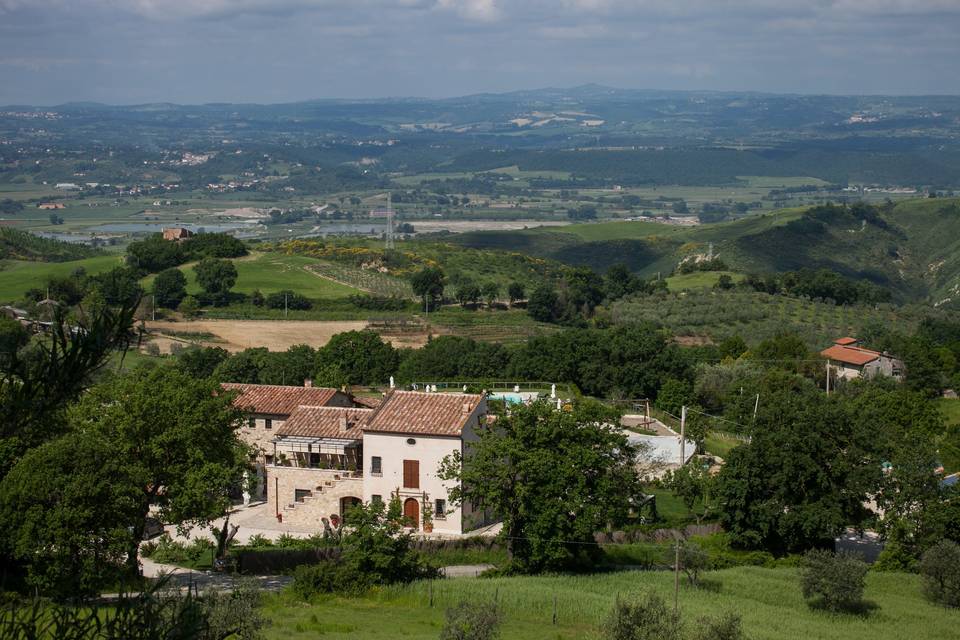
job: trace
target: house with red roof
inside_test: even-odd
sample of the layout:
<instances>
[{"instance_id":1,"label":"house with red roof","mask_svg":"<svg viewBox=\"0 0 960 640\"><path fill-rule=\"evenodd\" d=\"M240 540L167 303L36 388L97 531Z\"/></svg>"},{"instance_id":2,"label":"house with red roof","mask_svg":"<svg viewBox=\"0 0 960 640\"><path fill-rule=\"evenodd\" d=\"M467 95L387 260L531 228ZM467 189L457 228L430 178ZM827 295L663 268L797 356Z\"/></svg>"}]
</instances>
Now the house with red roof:
<instances>
[{"instance_id":1,"label":"house with red roof","mask_svg":"<svg viewBox=\"0 0 960 640\"><path fill-rule=\"evenodd\" d=\"M834 341L833 345L821 351L820 355L827 359L831 372L836 378L845 380L863 378L871 378L881 375L894 378L898 380L902 379L904 368L903 361L887 353L868 349L860 345L860 341L852 337L843 337Z\"/></svg>"},{"instance_id":2,"label":"house with red roof","mask_svg":"<svg viewBox=\"0 0 960 640\"><path fill-rule=\"evenodd\" d=\"M457 535L486 523L484 514L474 511L469 504L452 505L449 496L452 485L437 476L442 459L456 452L466 456L468 443L477 439L477 429L486 422L486 397L480 394L415 392L391 389L379 402L357 399L342 391L328 388L226 383L222 387L237 394L233 403L244 410L249 419L240 429L240 437L256 450L260 491L258 496L272 505L280 521L309 530L322 531L324 520L339 522L348 508L358 502L389 501L393 496L399 498L408 527Z\"/></svg>"}]
</instances>

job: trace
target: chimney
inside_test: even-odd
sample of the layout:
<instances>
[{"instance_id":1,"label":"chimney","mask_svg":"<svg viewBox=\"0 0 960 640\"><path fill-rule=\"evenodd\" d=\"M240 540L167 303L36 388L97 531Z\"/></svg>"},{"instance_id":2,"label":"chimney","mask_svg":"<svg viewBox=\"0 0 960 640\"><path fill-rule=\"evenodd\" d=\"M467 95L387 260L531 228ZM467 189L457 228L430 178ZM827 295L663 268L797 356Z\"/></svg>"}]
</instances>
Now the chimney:
<instances>
[{"instance_id":1,"label":"chimney","mask_svg":"<svg viewBox=\"0 0 960 640\"><path fill-rule=\"evenodd\" d=\"M471 404L466 402L462 404L462 410L464 414L469 414L471 411Z\"/></svg>"},{"instance_id":2,"label":"chimney","mask_svg":"<svg viewBox=\"0 0 960 640\"><path fill-rule=\"evenodd\" d=\"M340 432L343 433L347 431L349 427L348 421L346 416L341 416L339 423L340 428Z\"/></svg>"},{"instance_id":3,"label":"chimney","mask_svg":"<svg viewBox=\"0 0 960 640\"><path fill-rule=\"evenodd\" d=\"M313 385L313 383L312 379L305 379L304 382L303 386L307 388L311 388Z\"/></svg>"}]
</instances>

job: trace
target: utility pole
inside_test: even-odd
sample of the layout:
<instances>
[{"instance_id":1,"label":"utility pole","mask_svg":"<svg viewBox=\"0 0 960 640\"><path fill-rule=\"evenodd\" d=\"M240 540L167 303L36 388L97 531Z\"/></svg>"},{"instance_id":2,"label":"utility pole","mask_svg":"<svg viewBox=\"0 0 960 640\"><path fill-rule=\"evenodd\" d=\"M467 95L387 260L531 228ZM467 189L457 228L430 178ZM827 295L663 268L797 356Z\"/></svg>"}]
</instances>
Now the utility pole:
<instances>
[{"instance_id":1,"label":"utility pole","mask_svg":"<svg viewBox=\"0 0 960 640\"><path fill-rule=\"evenodd\" d=\"M685 463L685 425L687 413L687 408L684 404L681 411L681 420L680 443L680 466L682 467Z\"/></svg>"},{"instance_id":2,"label":"utility pole","mask_svg":"<svg viewBox=\"0 0 960 640\"><path fill-rule=\"evenodd\" d=\"M152 295L151 297L152 305L151 303L152 316L152 320L155 321L156 319L156 313L155 295Z\"/></svg>"},{"instance_id":3,"label":"utility pole","mask_svg":"<svg viewBox=\"0 0 960 640\"><path fill-rule=\"evenodd\" d=\"M677 537L675 549L675 585L674 583L675 591L675 604L674 608L675 614L679 609L679 590L680 576L679 578L680 570L680 539Z\"/></svg>"},{"instance_id":4,"label":"utility pole","mask_svg":"<svg viewBox=\"0 0 960 640\"><path fill-rule=\"evenodd\" d=\"M826 364L826 395L830 395L830 365L828 361Z\"/></svg>"},{"instance_id":5,"label":"utility pole","mask_svg":"<svg viewBox=\"0 0 960 640\"><path fill-rule=\"evenodd\" d=\"M756 396L754 414L753 412L753 417L754 421L756 420L758 409L760 396L759 392Z\"/></svg>"},{"instance_id":6,"label":"utility pole","mask_svg":"<svg viewBox=\"0 0 960 640\"><path fill-rule=\"evenodd\" d=\"M288 314L288 294L285 293L284 298L284 317L286 318Z\"/></svg>"}]
</instances>

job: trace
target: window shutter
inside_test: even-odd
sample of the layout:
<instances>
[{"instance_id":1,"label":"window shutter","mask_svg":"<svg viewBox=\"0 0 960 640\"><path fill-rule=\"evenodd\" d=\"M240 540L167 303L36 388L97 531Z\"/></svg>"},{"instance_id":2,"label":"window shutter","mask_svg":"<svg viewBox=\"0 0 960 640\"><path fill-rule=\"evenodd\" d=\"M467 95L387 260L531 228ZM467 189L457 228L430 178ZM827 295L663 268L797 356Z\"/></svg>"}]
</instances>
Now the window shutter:
<instances>
[{"instance_id":1,"label":"window shutter","mask_svg":"<svg viewBox=\"0 0 960 640\"><path fill-rule=\"evenodd\" d=\"M420 487L419 482L419 461L415 460L403 460L403 484L404 488L410 488L417 489Z\"/></svg>"}]
</instances>

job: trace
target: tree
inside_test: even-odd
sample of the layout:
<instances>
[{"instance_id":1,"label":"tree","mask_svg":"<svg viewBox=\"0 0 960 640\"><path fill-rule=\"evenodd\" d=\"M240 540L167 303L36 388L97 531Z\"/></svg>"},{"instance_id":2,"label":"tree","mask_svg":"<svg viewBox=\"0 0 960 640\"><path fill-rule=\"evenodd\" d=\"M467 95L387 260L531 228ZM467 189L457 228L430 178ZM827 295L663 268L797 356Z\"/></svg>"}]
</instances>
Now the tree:
<instances>
[{"instance_id":1,"label":"tree","mask_svg":"<svg viewBox=\"0 0 960 640\"><path fill-rule=\"evenodd\" d=\"M700 573L708 569L710 565L708 553L699 545L693 542L684 542L680 547L679 554L680 568L687 576L688 582L691 586L695 586L699 585ZM668 550L667 554L668 558L675 559L671 550Z\"/></svg>"},{"instance_id":2,"label":"tree","mask_svg":"<svg viewBox=\"0 0 960 640\"><path fill-rule=\"evenodd\" d=\"M316 370L332 365L337 367L344 376L349 384L382 384L396 373L399 362L397 351L389 343L385 342L374 332L365 330L345 332L334 335L328 343L317 351Z\"/></svg>"},{"instance_id":3,"label":"tree","mask_svg":"<svg viewBox=\"0 0 960 640\"><path fill-rule=\"evenodd\" d=\"M100 291L106 303L112 306L118 306L138 304L143 294L143 290L139 284L139 279L136 271L127 267L117 267L108 271L90 278L89 282L92 287Z\"/></svg>"},{"instance_id":4,"label":"tree","mask_svg":"<svg viewBox=\"0 0 960 640\"><path fill-rule=\"evenodd\" d=\"M292 346L283 352L269 352L261 362L258 378L260 384L293 385L302 385L305 381L313 378L316 367L316 351L308 345L301 344Z\"/></svg>"},{"instance_id":5,"label":"tree","mask_svg":"<svg viewBox=\"0 0 960 640\"><path fill-rule=\"evenodd\" d=\"M598 403L584 401L575 405L571 411L560 411L545 401L515 408L496 422L496 427L482 430L477 441L468 445L463 457L458 452L444 459L439 476L457 483L450 493L451 502L469 502L476 511L490 510L503 518L503 530L512 570L531 573L568 567L580 561L593 559L598 551L593 542L594 532L608 525L622 523L628 515L632 499L639 495L640 487L636 469L636 452L620 429L613 427L618 417Z\"/></svg>"},{"instance_id":6,"label":"tree","mask_svg":"<svg viewBox=\"0 0 960 640\"><path fill-rule=\"evenodd\" d=\"M511 307L517 302L523 300L525 296L525 286L519 282L511 282L508 286L508 290L507 290L509 301Z\"/></svg>"},{"instance_id":7,"label":"tree","mask_svg":"<svg viewBox=\"0 0 960 640\"><path fill-rule=\"evenodd\" d=\"M846 526L863 524L870 515L863 505L869 492L878 486L882 461L874 450L876 431L854 420L844 408L842 398L823 396L809 381L798 387L765 393L753 430L751 443L735 447L728 455L717 481L716 498L723 506L722 523L735 545L764 548L773 552L798 551L830 545Z\"/></svg>"},{"instance_id":8,"label":"tree","mask_svg":"<svg viewBox=\"0 0 960 640\"><path fill-rule=\"evenodd\" d=\"M211 376L219 365L230 357L230 353L221 347L205 347L195 346L182 350L176 360L176 366L184 373L194 378L205 378Z\"/></svg>"},{"instance_id":9,"label":"tree","mask_svg":"<svg viewBox=\"0 0 960 640\"><path fill-rule=\"evenodd\" d=\"M682 214L689 213L689 209L687 203L683 200L678 200L673 203L672 207L672 211L677 214Z\"/></svg>"},{"instance_id":10,"label":"tree","mask_svg":"<svg viewBox=\"0 0 960 640\"><path fill-rule=\"evenodd\" d=\"M728 290L734 288L734 283L731 276L727 274L721 274L717 280L716 287L723 290Z\"/></svg>"},{"instance_id":11,"label":"tree","mask_svg":"<svg viewBox=\"0 0 960 640\"><path fill-rule=\"evenodd\" d=\"M176 309L186 296L186 287L187 281L185 276L181 270L176 268L170 268L159 273L156 277L153 284L153 293L155 297L156 304L167 308Z\"/></svg>"},{"instance_id":12,"label":"tree","mask_svg":"<svg viewBox=\"0 0 960 640\"><path fill-rule=\"evenodd\" d=\"M229 296L229 290L236 284L237 270L232 261L218 258L203 258L194 268L197 282L215 305L225 304Z\"/></svg>"},{"instance_id":13,"label":"tree","mask_svg":"<svg viewBox=\"0 0 960 640\"><path fill-rule=\"evenodd\" d=\"M941 605L953 608L960 607L960 545L950 540L942 540L924 553L920 565L924 593L931 601Z\"/></svg>"},{"instance_id":14,"label":"tree","mask_svg":"<svg viewBox=\"0 0 960 640\"><path fill-rule=\"evenodd\" d=\"M553 286L546 284L542 284L533 291L528 301L527 308L528 314L535 320L543 322L553 322L556 318L556 311L558 300L557 290Z\"/></svg>"},{"instance_id":15,"label":"tree","mask_svg":"<svg viewBox=\"0 0 960 640\"><path fill-rule=\"evenodd\" d=\"M683 501L688 511L693 512L696 502L701 502L703 506L702 514L696 515L698 524L709 512L714 483L714 478L705 466L696 462L692 462L676 469L668 471L663 479L663 486L669 490Z\"/></svg>"},{"instance_id":16,"label":"tree","mask_svg":"<svg viewBox=\"0 0 960 640\"><path fill-rule=\"evenodd\" d=\"M660 409L676 416L680 415L683 406L691 404L693 393L690 383L685 380L680 380L671 378L665 381L657 394L656 401L656 406Z\"/></svg>"},{"instance_id":17,"label":"tree","mask_svg":"<svg viewBox=\"0 0 960 640\"><path fill-rule=\"evenodd\" d=\"M226 359L214 369L213 378L220 382L229 382L255 384L260 383L260 371L270 357L270 351L264 347L249 348L235 354Z\"/></svg>"},{"instance_id":18,"label":"tree","mask_svg":"<svg viewBox=\"0 0 960 640\"><path fill-rule=\"evenodd\" d=\"M469 304L476 304L482 295L482 290L475 282L468 278L461 278L458 283L455 290L455 297L460 305L465 308Z\"/></svg>"},{"instance_id":19,"label":"tree","mask_svg":"<svg viewBox=\"0 0 960 640\"><path fill-rule=\"evenodd\" d=\"M496 302L500 294L500 286L497 282L489 281L482 286L482 294L486 301L488 307L491 309Z\"/></svg>"},{"instance_id":20,"label":"tree","mask_svg":"<svg viewBox=\"0 0 960 640\"><path fill-rule=\"evenodd\" d=\"M844 552L836 553L824 550L811 550L804 555L801 565L801 585L803 594L812 606L819 606L832 611L855 611L862 608L866 574L869 567L858 556Z\"/></svg>"},{"instance_id":21,"label":"tree","mask_svg":"<svg viewBox=\"0 0 960 640\"><path fill-rule=\"evenodd\" d=\"M94 596L99 589L117 579L130 544L129 527L134 527L137 519L138 488L132 483L124 460L118 457L105 439L97 434L72 433L30 450L0 483L0 537L16 559L25 565L28 585L46 594L62 597Z\"/></svg>"},{"instance_id":22,"label":"tree","mask_svg":"<svg viewBox=\"0 0 960 640\"><path fill-rule=\"evenodd\" d=\"M196 318L200 313L200 306L198 301L195 297L187 295L178 306L179 311L187 318L190 319Z\"/></svg>"},{"instance_id":23,"label":"tree","mask_svg":"<svg viewBox=\"0 0 960 640\"><path fill-rule=\"evenodd\" d=\"M49 221L51 225L62 225L64 222L64 218L52 212L49 216Z\"/></svg>"},{"instance_id":24,"label":"tree","mask_svg":"<svg viewBox=\"0 0 960 640\"><path fill-rule=\"evenodd\" d=\"M242 411L232 405L232 394L226 392L212 379L196 380L172 368L160 367L149 370L140 369L93 388L70 414L75 429L98 436L106 441L125 470L124 479L139 491L134 510L136 521L128 524L133 527L127 559L129 570L135 574L138 567L137 553L150 506L156 507L160 521L204 526L223 514L229 504L229 492L240 490L249 459L249 449L239 441L236 431L243 419Z\"/></svg>"},{"instance_id":25,"label":"tree","mask_svg":"<svg viewBox=\"0 0 960 640\"><path fill-rule=\"evenodd\" d=\"M443 297L445 282L445 277L443 271L436 267L426 267L413 275L411 279L411 284L415 295L421 297L424 302L424 307L428 310L434 306L435 302Z\"/></svg>"},{"instance_id":26,"label":"tree","mask_svg":"<svg viewBox=\"0 0 960 640\"><path fill-rule=\"evenodd\" d=\"M265 303L268 308L273 309L308 310L312 308L313 304L308 298L291 290L283 290L281 291L269 294L266 298Z\"/></svg>"}]
</instances>

